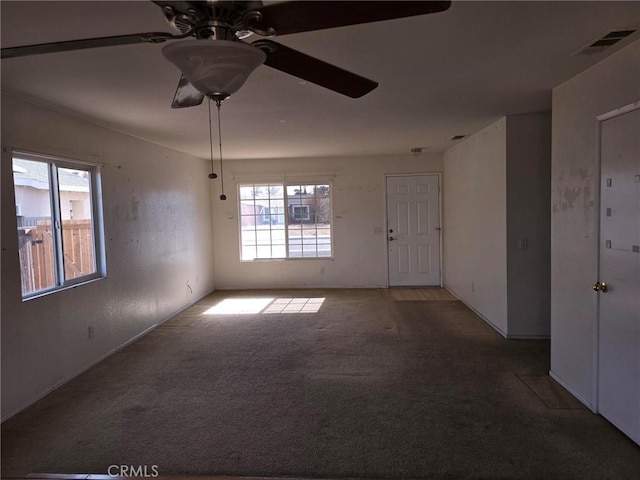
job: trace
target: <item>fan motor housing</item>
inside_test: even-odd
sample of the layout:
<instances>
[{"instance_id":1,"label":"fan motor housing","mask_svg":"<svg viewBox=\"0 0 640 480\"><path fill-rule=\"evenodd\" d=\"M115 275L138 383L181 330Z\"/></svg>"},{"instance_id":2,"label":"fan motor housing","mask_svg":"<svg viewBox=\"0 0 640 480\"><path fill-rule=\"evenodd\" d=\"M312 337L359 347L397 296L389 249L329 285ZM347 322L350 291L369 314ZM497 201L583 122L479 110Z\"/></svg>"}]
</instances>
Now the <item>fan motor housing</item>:
<instances>
[{"instance_id":1,"label":"fan motor housing","mask_svg":"<svg viewBox=\"0 0 640 480\"><path fill-rule=\"evenodd\" d=\"M215 0L204 2L185 2L177 8L176 2L154 2L162 7L165 18L171 27L183 34L194 29L198 38L208 38L213 35L216 30L226 29L232 33L226 37L232 36L236 32L246 29L244 16L245 12L263 7L263 2L258 0L248 1L226 0Z\"/></svg>"}]
</instances>

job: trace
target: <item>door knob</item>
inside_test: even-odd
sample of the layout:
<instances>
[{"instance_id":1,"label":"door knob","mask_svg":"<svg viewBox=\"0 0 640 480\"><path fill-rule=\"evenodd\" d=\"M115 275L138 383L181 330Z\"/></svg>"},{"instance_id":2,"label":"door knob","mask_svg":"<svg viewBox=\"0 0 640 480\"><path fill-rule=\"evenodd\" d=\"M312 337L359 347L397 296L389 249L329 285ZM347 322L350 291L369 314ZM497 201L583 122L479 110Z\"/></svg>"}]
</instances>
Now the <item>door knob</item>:
<instances>
[{"instance_id":1,"label":"door knob","mask_svg":"<svg viewBox=\"0 0 640 480\"><path fill-rule=\"evenodd\" d=\"M597 292L598 291L605 293L608 291L608 287L606 283L607 282L597 282L592 286L593 290Z\"/></svg>"}]
</instances>

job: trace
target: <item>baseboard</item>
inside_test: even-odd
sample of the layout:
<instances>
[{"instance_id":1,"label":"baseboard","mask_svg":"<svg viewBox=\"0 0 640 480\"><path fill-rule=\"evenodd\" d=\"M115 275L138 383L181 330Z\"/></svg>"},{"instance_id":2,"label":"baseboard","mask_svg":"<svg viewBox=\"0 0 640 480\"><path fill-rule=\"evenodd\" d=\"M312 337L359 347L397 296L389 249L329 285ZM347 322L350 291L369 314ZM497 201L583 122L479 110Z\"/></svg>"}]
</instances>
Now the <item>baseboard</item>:
<instances>
[{"instance_id":1,"label":"baseboard","mask_svg":"<svg viewBox=\"0 0 640 480\"><path fill-rule=\"evenodd\" d=\"M589 401L579 394L568 384L558 376L551 370L549 372L549 376L558 383L566 390L594 413L598 413L594 409L593 403Z\"/></svg>"},{"instance_id":2,"label":"baseboard","mask_svg":"<svg viewBox=\"0 0 640 480\"><path fill-rule=\"evenodd\" d=\"M508 339L525 340L548 340L550 339L550 335L538 335L518 334L508 334L507 337Z\"/></svg>"},{"instance_id":3,"label":"baseboard","mask_svg":"<svg viewBox=\"0 0 640 480\"><path fill-rule=\"evenodd\" d=\"M100 357L81 368L38 395L21 406L14 409L6 415L3 413L0 423L4 422L24 410L55 390L104 360L110 356L136 341L183 311L189 308L213 292L213 291L203 295L179 310L156 323L119 345Z\"/></svg>"},{"instance_id":4,"label":"baseboard","mask_svg":"<svg viewBox=\"0 0 640 480\"><path fill-rule=\"evenodd\" d=\"M346 285L294 285L286 286L272 285L266 286L262 285L258 286L250 286L244 285L242 286L228 286L216 287L216 291L248 290L254 290L258 291L263 290L293 290L324 289L386 289L390 287L384 285L364 285L360 286Z\"/></svg>"}]
</instances>

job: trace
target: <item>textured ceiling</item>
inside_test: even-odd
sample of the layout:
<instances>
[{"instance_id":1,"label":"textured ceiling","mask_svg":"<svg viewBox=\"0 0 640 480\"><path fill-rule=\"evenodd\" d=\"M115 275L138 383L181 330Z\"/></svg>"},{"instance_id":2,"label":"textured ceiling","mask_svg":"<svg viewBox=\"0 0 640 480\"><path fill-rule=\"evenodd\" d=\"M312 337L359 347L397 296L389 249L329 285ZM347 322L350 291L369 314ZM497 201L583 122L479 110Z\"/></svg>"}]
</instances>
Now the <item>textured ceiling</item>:
<instances>
[{"instance_id":1,"label":"textured ceiling","mask_svg":"<svg viewBox=\"0 0 640 480\"><path fill-rule=\"evenodd\" d=\"M422 147L427 151L441 151L452 145L451 136L474 133L503 115L550 110L552 88L640 37L638 32L607 51L592 55L572 54L607 30L640 26L640 2L587 1L555 2L507 2L454 2L448 11L437 14L277 37L277 41L374 80L381 86L361 99L348 98L264 66L255 71L244 86L222 105L222 127L225 158L313 157L390 154L408 154L413 147ZM28 99L159 144L205 158L209 156L207 105L175 111L169 108L180 73L161 54L162 45L140 44L2 60L2 90L6 93ZM3 1L0 5L2 47L151 31L171 31L157 6L148 1L61 2Z\"/></svg>"}]
</instances>

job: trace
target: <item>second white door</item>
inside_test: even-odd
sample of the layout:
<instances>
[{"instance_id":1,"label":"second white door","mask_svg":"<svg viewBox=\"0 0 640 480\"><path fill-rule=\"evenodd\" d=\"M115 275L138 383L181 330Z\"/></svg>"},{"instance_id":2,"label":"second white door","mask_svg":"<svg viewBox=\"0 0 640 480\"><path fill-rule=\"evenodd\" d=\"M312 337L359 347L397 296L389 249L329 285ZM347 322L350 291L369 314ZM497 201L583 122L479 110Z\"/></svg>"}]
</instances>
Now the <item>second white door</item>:
<instances>
[{"instance_id":1,"label":"second white door","mask_svg":"<svg viewBox=\"0 0 640 480\"><path fill-rule=\"evenodd\" d=\"M439 175L388 176L386 180L387 206L387 223L389 286L439 286L441 282L440 267L440 223L439 192Z\"/></svg>"},{"instance_id":2,"label":"second white door","mask_svg":"<svg viewBox=\"0 0 640 480\"><path fill-rule=\"evenodd\" d=\"M601 204L600 279L593 287L599 292L599 334L598 338L599 358L599 412L637 443L640 444L640 109L601 122Z\"/></svg>"}]
</instances>

